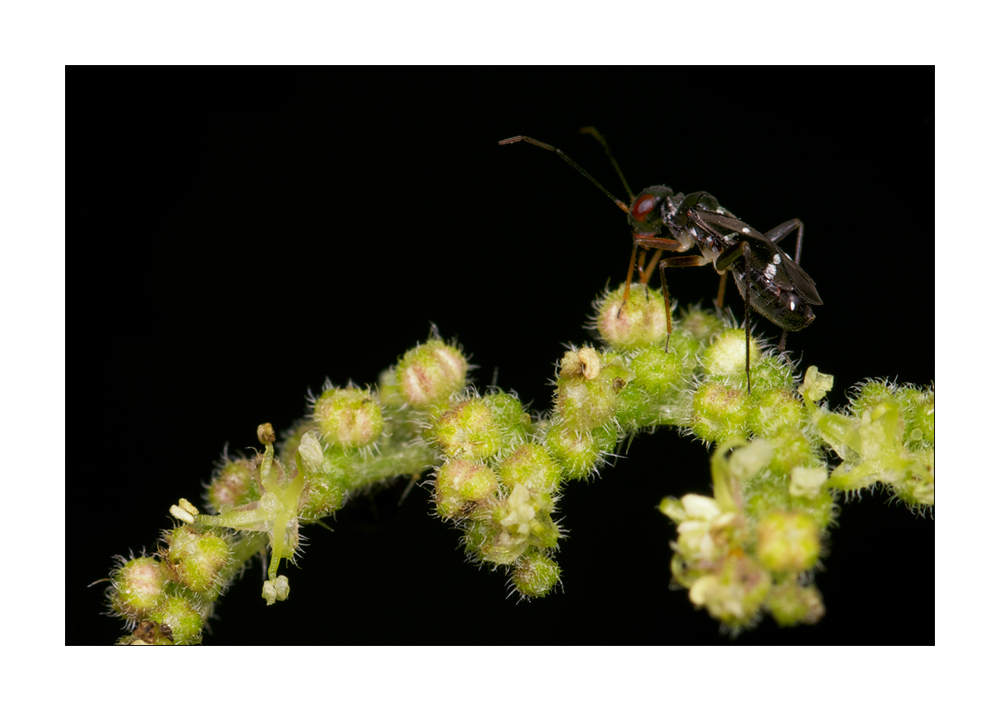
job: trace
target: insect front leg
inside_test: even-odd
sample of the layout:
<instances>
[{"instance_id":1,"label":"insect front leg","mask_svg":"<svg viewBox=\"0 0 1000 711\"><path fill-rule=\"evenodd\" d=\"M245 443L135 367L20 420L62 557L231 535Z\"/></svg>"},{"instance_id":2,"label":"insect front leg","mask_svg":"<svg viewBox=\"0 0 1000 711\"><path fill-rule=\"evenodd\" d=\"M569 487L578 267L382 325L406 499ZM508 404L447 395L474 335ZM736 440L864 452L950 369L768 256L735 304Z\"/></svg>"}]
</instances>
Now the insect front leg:
<instances>
[{"instance_id":1,"label":"insect front leg","mask_svg":"<svg viewBox=\"0 0 1000 711\"><path fill-rule=\"evenodd\" d=\"M624 297L615 318L620 318L622 310L630 295L630 288L637 258L637 251L640 246L646 249L652 248L658 250L657 254L667 251L685 251L690 248L673 239L633 234L633 246L625 284ZM645 269L640 265L640 272L642 272L641 283L646 284L649 279L648 272L651 272L652 260ZM670 323L670 316L668 311L668 328Z\"/></svg>"}]
</instances>

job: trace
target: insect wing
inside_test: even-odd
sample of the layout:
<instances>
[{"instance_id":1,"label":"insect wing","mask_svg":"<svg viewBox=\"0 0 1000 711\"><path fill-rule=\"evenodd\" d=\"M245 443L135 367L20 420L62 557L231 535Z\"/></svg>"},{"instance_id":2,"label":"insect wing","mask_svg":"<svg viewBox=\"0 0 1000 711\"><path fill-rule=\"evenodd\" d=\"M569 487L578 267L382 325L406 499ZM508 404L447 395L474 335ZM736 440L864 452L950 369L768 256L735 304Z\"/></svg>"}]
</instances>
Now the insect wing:
<instances>
[{"instance_id":1,"label":"insect wing","mask_svg":"<svg viewBox=\"0 0 1000 711\"><path fill-rule=\"evenodd\" d=\"M796 262L779 248L775 246L775 250L781 255L785 273L786 273L791 284L802 298L805 301L813 305L822 305L823 303L818 293L814 282Z\"/></svg>"}]
</instances>

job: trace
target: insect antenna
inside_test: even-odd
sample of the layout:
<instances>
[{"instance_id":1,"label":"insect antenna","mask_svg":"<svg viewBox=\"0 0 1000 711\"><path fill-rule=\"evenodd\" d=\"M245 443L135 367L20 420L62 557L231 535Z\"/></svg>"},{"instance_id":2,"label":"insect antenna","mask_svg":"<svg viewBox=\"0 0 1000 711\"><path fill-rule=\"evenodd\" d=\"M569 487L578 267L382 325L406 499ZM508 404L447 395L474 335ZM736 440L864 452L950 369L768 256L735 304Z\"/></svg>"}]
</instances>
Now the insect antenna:
<instances>
[{"instance_id":1,"label":"insect antenna","mask_svg":"<svg viewBox=\"0 0 1000 711\"><path fill-rule=\"evenodd\" d=\"M499 141L499 145L506 145L522 141L556 153L566 162L590 181L625 212L628 213L629 209L627 205L617 198L584 169L561 150L553 146L529 137L520 135Z\"/></svg>"},{"instance_id":2,"label":"insect antenna","mask_svg":"<svg viewBox=\"0 0 1000 711\"><path fill-rule=\"evenodd\" d=\"M623 184L629 197L630 202L634 200L634 194L631 190L626 180L622 171L610 150L609 146L601 133L593 125L579 129L581 133L588 134L592 136L599 141L606 155L617 173Z\"/></svg>"}]
</instances>

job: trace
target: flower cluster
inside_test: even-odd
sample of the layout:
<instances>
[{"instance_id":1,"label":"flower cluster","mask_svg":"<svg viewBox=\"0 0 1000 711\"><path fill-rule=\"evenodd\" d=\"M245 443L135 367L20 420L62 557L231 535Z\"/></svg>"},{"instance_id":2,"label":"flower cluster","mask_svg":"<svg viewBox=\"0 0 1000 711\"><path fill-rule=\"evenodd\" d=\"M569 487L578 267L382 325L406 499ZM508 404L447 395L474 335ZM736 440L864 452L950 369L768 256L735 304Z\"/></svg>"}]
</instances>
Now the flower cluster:
<instances>
[{"instance_id":1,"label":"flower cluster","mask_svg":"<svg viewBox=\"0 0 1000 711\"><path fill-rule=\"evenodd\" d=\"M264 450L252 458L225 459L207 487L204 513L184 498L169 510L179 525L164 533L156 553L122 560L111 575L110 608L130 629L121 644L196 644L219 596L251 558L271 554L261 595L268 606L290 597L290 584L279 565L300 553L302 526L333 516L349 499L399 476L417 480L430 470L436 515L461 529L465 551L473 563L506 570L512 588L526 598L545 597L559 585L561 570L554 557L566 531L555 517L563 488L598 473L625 437L671 425L715 448L711 458L713 496L665 497L659 509L677 525L670 570L693 602L735 633L769 614L782 626L817 622L824 614L823 600L813 581L841 495L880 485L920 512L934 504L934 390L872 381L857 388L846 411L833 412L822 402L833 380L810 367L798 387L791 365L780 355L764 349L714 312L693 308L672 319L659 292L635 283L626 297L624 285L599 299L593 324L602 345L571 347L558 362L551 413L532 418L516 395L494 390L482 395L468 386L469 365L460 348L436 337L408 351L370 388L325 386L305 415L278 439L269 423L257 430Z\"/></svg>"}]
</instances>

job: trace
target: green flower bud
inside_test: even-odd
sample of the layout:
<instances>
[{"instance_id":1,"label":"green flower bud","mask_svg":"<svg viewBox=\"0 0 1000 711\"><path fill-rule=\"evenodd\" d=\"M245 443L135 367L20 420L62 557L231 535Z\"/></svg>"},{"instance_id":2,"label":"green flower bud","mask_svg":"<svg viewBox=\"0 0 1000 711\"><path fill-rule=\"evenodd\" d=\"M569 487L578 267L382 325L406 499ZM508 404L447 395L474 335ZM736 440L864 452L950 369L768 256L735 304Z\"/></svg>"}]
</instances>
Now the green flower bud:
<instances>
[{"instance_id":1,"label":"green flower bud","mask_svg":"<svg viewBox=\"0 0 1000 711\"><path fill-rule=\"evenodd\" d=\"M771 471L781 477L790 477L793 469L797 467L815 467L820 465L820 460L814 452L814 446L799 427L784 427L772 433L768 438L774 449L774 456L770 464Z\"/></svg>"},{"instance_id":2,"label":"green flower bud","mask_svg":"<svg viewBox=\"0 0 1000 711\"><path fill-rule=\"evenodd\" d=\"M446 462L438 471L435 483L435 498L438 512L444 519L462 516L466 511L470 502L477 502L487 498L497 490L497 476L488 466L472 461L456 459Z\"/></svg>"},{"instance_id":3,"label":"green flower bud","mask_svg":"<svg viewBox=\"0 0 1000 711\"><path fill-rule=\"evenodd\" d=\"M436 404L441 404L464 387L468 365L466 359L458 349L447 345L442 340L433 340L410 350L401 359L396 370L396 380L405 400L413 407L423 409Z\"/></svg>"},{"instance_id":4,"label":"green flower bud","mask_svg":"<svg viewBox=\"0 0 1000 711\"><path fill-rule=\"evenodd\" d=\"M805 415L805 409L802 402L789 390L783 387L773 387L769 390L765 382L757 378L757 369L752 374L754 388L751 400L753 404L748 413L747 424L751 431L761 437L768 437L785 428L794 428L802 425Z\"/></svg>"},{"instance_id":5,"label":"green flower bud","mask_svg":"<svg viewBox=\"0 0 1000 711\"><path fill-rule=\"evenodd\" d=\"M167 574L161 562L153 557L141 557L123 562L119 568L113 572L111 580L112 586L109 591L110 604L114 613L132 622L140 620L161 603L166 597Z\"/></svg>"},{"instance_id":6,"label":"green flower bud","mask_svg":"<svg viewBox=\"0 0 1000 711\"><path fill-rule=\"evenodd\" d=\"M389 368L380 373L377 394L379 401L384 407L393 408L398 408L406 404L406 400L403 395L402 390L397 379L397 372L395 368Z\"/></svg>"},{"instance_id":7,"label":"green flower bud","mask_svg":"<svg viewBox=\"0 0 1000 711\"><path fill-rule=\"evenodd\" d=\"M774 572L804 572L815 566L820 552L820 540L818 526L811 518L801 513L776 511L765 516L757 526L757 554L760 561L765 567Z\"/></svg>"},{"instance_id":8,"label":"green flower bud","mask_svg":"<svg viewBox=\"0 0 1000 711\"><path fill-rule=\"evenodd\" d=\"M314 432L306 432L302 437L298 446L296 464L300 475L305 477L304 502L300 508L299 515L303 522L309 523L317 521L333 513L342 507L347 486L345 482L346 473L351 467L356 466L355 459L361 455L355 450L347 451L338 447L332 447L325 452Z\"/></svg>"},{"instance_id":9,"label":"green flower bud","mask_svg":"<svg viewBox=\"0 0 1000 711\"><path fill-rule=\"evenodd\" d=\"M229 461L224 464L208 486L207 497L210 507L216 514L225 506L239 506L259 498L261 493L253 472L252 463L245 458L233 461Z\"/></svg>"},{"instance_id":10,"label":"green flower bud","mask_svg":"<svg viewBox=\"0 0 1000 711\"><path fill-rule=\"evenodd\" d=\"M169 627L174 644L181 645L197 644L201 642L202 636L203 618L201 614L189 600L181 596L174 595L167 598L148 616L150 620L160 625Z\"/></svg>"},{"instance_id":11,"label":"green flower bud","mask_svg":"<svg viewBox=\"0 0 1000 711\"><path fill-rule=\"evenodd\" d=\"M319 428L320 435L327 444L348 448L357 448L366 446L374 442L383 432L383 417L379 404L370 392L354 388L331 388L324 391L316 401L314 407L314 420Z\"/></svg>"},{"instance_id":12,"label":"green flower bud","mask_svg":"<svg viewBox=\"0 0 1000 711\"><path fill-rule=\"evenodd\" d=\"M628 301L623 301L625 284L621 284L615 291L608 294L597 304L596 326L603 341L615 349L626 350L657 345L662 349L667 333L667 318L662 293L658 291L650 291L646 285L632 284Z\"/></svg>"},{"instance_id":13,"label":"green flower bud","mask_svg":"<svg viewBox=\"0 0 1000 711\"><path fill-rule=\"evenodd\" d=\"M707 376L742 376L745 389L746 352L746 338L745 331L741 329L727 329L719 335L715 339L702 355L701 362ZM760 348L752 338L750 344L750 361L752 367L760 357Z\"/></svg>"},{"instance_id":14,"label":"green flower bud","mask_svg":"<svg viewBox=\"0 0 1000 711\"><path fill-rule=\"evenodd\" d=\"M934 445L934 407L935 395L933 390L927 390L907 386L901 388L895 393L903 408L905 420L904 443L910 451L933 449Z\"/></svg>"},{"instance_id":15,"label":"green flower bud","mask_svg":"<svg viewBox=\"0 0 1000 711\"><path fill-rule=\"evenodd\" d=\"M532 551L527 553L518 560L514 568L511 578L511 582L521 595L528 598L543 597L551 592L560 579L561 569L555 561L540 551Z\"/></svg>"},{"instance_id":16,"label":"green flower bud","mask_svg":"<svg viewBox=\"0 0 1000 711\"><path fill-rule=\"evenodd\" d=\"M868 380L859 387L855 386L856 390L849 406L851 414L858 418L866 410L871 410L877 405L885 401L894 399L892 387L885 381Z\"/></svg>"},{"instance_id":17,"label":"green flower bud","mask_svg":"<svg viewBox=\"0 0 1000 711\"><path fill-rule=\"evenodd\" d=\"M567 352L562 361L555 399L556 409L567 426L580 430L592 430L609 423L614 415L618 406L618 396L634 376L614 358L603 358L593 348L583 348L578 351Z\"/></svg>"},{"instance_id":18,"label":"green flower bud","mask_svg":"<svg viewBox=\"0 0 1000 711\"><path fill-rule=\"evenodd\" d=\"M190 526L181 526L165 533L164 537L168 547L164 554L172 578L176 581L195 592L204 593L213 590L219 573L231 558L231 548L223 538L212 532L198 533Z\"/></svg>"},{"instance_id":19,"label":"green flower bud","mask_svg":"<svg viewBox=\"0 0 1000 711\"><path fill-rule=\"evenodd\" d=\"M681 356L673 347L668 354L661 347L651 347L639 351L628 365L634 377L618 395L617 419L628 429L638 429L658 424L680 424L688 420L687 407L682 407L679 387L684 381L687 369Z\"/></svg>"},{"instance_id":20,"label":"green flower bud","mask_svg":"<svg viewBox=\"0 0 1000 711\"><path fill-rule=\"evenodd\" d=\"M492 412L494 421L502 433L504 442L502 447L515 446L529 439L531 428L531 417L524 410L520 401L512 395L500 392L485 395L482 399Z\"/></svg>"},{"instance_id":21,"label":"green flower bud","mask_svg":"<svg viewBox=\"0 0 1000 711\"><path fill-rule=\"evenodd\" d=\"M822 597L816 587L812 585L805 587L799 586L795 580L789 580L771 590L766 603L772 616L780 626L790 626L800 624L814 624L820 620L825 613Z\"/></svg>"},{"instance_id":22,"label":"green flower bud","mask_svg":"<svg viewBox=\"0 0 1000 711\"><path fill-rule=\"evenodd\" d=\"M582 479L595 472L604 454L612 451L617 441L617 434L611 429L600 428L590 431L577 431L563 423L550 429L546 435L544 446L557 462L562 466L565 476L570 479Z\"/></svg>"},{"instance_id":23,"label":"green flower bud","mask_svg":"<svg viewBox=\"0 0 1000 711\"><path fill-rule=\"evenodd\" d=\"M720 442L736 438L744 438L748 436L748 403L750 399L744 387L731 387L719 382L709 381L699 385L692 402L691 429L695 435L708 442Z\"/></svg>"},{"instance_id":24,"label":"green flower bud","mask_svg":"<svg viewBox=\"0 0 1000 711\"><path fill-rule=\"evenodd\" d=\"M821 495L828 478L828 470L824 467L804 467L797 466L791 469L789 490L790 495L810 499L814 499Z\"/></svg>"},{"instance_id":25,"label":"green flower bud","mask_svg":"<svg viewBox=\"0 0 1000 711\"><path fill-rule=\"evenodd\" d=\"M497 474L500 480L507 486L511 488L518 484L522 484L530 490L545 492L552 492L558 487L562 474L562 470L558 464L540 444L524 444L507 457L498 465Z\"/></svg>"},{"instance_id":26,"label":"green flower bud","mask_svg":"<svg viewBox=\"0 0 1000 711\"><path fill-rule=\"evenodd\" d=\"M726 330L723 320L714 314L699 308L694 308L682 317L678 325L681 332L688 334L697 341L708 344L714 338ZM677 333L671 339L672 345Z\"/></svg>"},{"instance_id":27,"label":"green flower bud","mask_svg":"<svg viewBox=\"0 0 1000 711\"><path fill-rule=\"evenodd\" d=\"M446 457L459 457L469 459L485 459L497 453L504 441L503 432L494 418L493 411L482 398L472 398L457 403L438 417L429 434Z\"/></svg>"}]
</instances>

